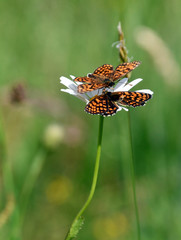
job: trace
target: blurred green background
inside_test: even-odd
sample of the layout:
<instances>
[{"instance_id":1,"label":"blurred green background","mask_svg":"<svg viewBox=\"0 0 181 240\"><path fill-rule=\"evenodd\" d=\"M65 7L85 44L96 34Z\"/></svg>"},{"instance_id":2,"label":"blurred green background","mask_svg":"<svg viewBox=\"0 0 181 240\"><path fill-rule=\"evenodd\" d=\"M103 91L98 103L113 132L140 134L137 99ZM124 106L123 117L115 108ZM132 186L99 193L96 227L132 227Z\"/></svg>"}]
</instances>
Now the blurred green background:
<instances>
[{"instance_id":1,"label":"blurred green background","mask_svg":"<svg viewBox=\"0 0 181 240\"><path fill-rule=\"evenodd\" d=\"M145 107L131 110L131 120L135 161L135 169L138 205L139 209L142 240L181 239L181 166L180 162L181 158L180 95L181 29L179 25L181 20L181 4L179 0L170 1L166 0L155 1L97 0L86 1L80 0L25 1L21 0L0 0L0 98L1 118L0 129L1 133L0 152L0 239L12 239L35 240L46 239L53 240L64 239L70 224L87 197L90 188L95 160L99 117L89 115L84 112L85 104L78 99L60 91L59 76L83 76L105 63L117 66L119 62L118 50L111 45L118 40L117 24L121 21L130 58L143 62L132 74L131 80L139 77L145 79L133 90L148 88L154 91L154 97ZM130 170L130 145L128 131L128 115L123 110L114 116L105 119L100 171L97 188L93 201L85 213L85 224L77 239L96 240L129 240L136 239L136 224L133 200ZM18 103L9 101L18 85L25 87L25 101ZM59 139L59 144L51 151L47 146L52 144L52 133Z\"/></svg>"}]
</instances>

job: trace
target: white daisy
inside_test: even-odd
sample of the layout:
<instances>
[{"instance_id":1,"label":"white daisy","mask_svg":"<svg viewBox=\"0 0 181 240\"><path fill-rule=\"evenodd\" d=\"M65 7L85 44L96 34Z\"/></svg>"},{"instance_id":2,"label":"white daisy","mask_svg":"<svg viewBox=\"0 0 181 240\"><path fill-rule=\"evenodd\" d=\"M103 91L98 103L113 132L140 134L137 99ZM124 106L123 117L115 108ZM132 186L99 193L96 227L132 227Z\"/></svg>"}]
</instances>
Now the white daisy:
<instances>
[{"instance_id":1,"label":"white daisy","mask_svg":"<svg viewBox=\"0 0 181 240\"><path fill-rule=\"evenodd\" d=\"M92 98L96 95L100 95L102 94L102 90L99 89L99 90L92 91L85 94L82 94L78 93L77 89L78 85L83 84L80 82L71 81L75 79L75 77L71 75L70 76L72 80L69 79L63 76L60 77L60 83L67 87L66 89L61 89L61 91L68 93L75 96L83 101L87 104L91 98ZM114 86L116 87L112 87L108 90L111 92L117 92L128 91L144 79L139 78L132 81L128 83L128 78L125 78L121 80ZM142 90L138 90L135 92L149 93L147 94L153 95L153 93L151 90L147 89L143 89ZM128 108L121 106L118 107L120 108L116 111L119 111L123 109L128 112Z\"/></svg>"}]
</instances>

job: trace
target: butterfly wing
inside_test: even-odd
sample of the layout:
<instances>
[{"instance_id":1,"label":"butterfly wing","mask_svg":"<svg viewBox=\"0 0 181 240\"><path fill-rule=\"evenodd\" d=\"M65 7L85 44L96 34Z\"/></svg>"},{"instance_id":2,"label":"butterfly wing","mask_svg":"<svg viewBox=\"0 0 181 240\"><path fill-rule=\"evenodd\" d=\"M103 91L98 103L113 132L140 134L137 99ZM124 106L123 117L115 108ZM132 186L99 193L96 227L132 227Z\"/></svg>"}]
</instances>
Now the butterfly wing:
<instances>
[{"instance_id":1,"label":"butterfly wing","mask_svg":"<svg viewBox=\"0 0 181 240\"><path fill-rule=\"evenodd\" d=\"M89 83L82 84L78 86L78 92L80 93L84 93L96 90L103 88L109 87L114 85L114 84L111 80L107 79L106 78L105 76L101 75L94 74L90 74L88 75L91 80L91 82Z\"/></svg>"},{"instance_id":2,"label":"butterfly wing","mask_svg":"<svg viewBox=\"0 0 181 240\"><path fill-rule=\"evenodd\" d=\"M88 76L82 77L78 77L74 79L74 81L79 82L92 83L92 81L96 81L97 78L98 80L98 76L102 77L100 76L108 77L113 74L114 70L113 71L113 66L109 64L106 64L102 65L103 66L97 68L93 73L94 74L88 74Z\"/></svg>"},{"instance_id":3,"label":"butterfly wing","mask_svg":"<svg viewBox=\"0 0 181 240\"><path fill-rule=\"evenodd\" d=\"M86 105L85 110L87 112L91 114L96 115L109 116L115 114L117 112L118 106L112 102L107 94L101 94L103 95L96 96L90 100L90 102Z\"/></svg>"},{"instance_id":4,"label":"butterfly wing","mask_svg":"<svg viewBox=\"0 0 181 240\"><path fill-rule=\"evenodd\" d=\"M151 100L152 95L147 93L139 92L130 92L126 91L124 92L115 92L110 95L110 97L113 102L117 102L120 105L126 106L130 106L134 107L146 105L145 104L150 98Z\"/></svg>"},{"instance_id":5,"label":"butterfly wing","mask_svg":"<svg viewBox=\"0 0 181 240\"><path fill-rule=\"evenodd\" d=\"M97 68L93 73L94 74L88 74L88 76L86 77L78 77L74 79L74 81L86 83L78 86L78 92L81 93L85 93L91 91L92 91L103 88L109 87L114 85L113 81L114 81L122 77L131 71L135 68L141 63L137 61L135 61L130 63L125 63L118 65L114 72L113 67L113 66L109 64L105 64L100 67Z\"/></svg>"},{"instance_id":6,"label":"butterfly wing","mask_svg":"<svg viewBox=\"0 0 181 240\"><path fill-rule=\"evenodd\" d=\"M141 62L137 61L133 61L133 62L124 63L117 66L117 67L114 72L113 79L113 81L115 81L124 76L133 70L138 66L139 66Z\"/></svg>"},{"instance_id":7,"label":"butterfly wing","mask_svg":"<svg viewBox=\"0 0 181 240\"><path fill-rule=\"evenodd\" d=\"M73 80L77 82L91 83L92 82L91 78L90 78L86 76L84 77L77 77Z\"/></svg>"},{"instance_id":8,"label":"butterfly wing","mask_svg":"<svg viewBox=\"0 0 181 240\"><path fill-rule=\"evenodd\" d=\"M103 83L89 83L85 84L82 84L77 87L78 94L79 93L84 93L92 91L103 88L104 86L105 88L105 84Z\"/></svg>"},{"instance_id":9,"label":"butterfly wing","mask_svg":"<svg viewBox=\"0 0 181 240\"><path fill-rule=\"evenodd\" d=\"M109 64L105 64L101 66L96 69L93 73L93 74L100 75L104 76L109 78L114 72L113 66Z\"/></svg>"}]
</instances>

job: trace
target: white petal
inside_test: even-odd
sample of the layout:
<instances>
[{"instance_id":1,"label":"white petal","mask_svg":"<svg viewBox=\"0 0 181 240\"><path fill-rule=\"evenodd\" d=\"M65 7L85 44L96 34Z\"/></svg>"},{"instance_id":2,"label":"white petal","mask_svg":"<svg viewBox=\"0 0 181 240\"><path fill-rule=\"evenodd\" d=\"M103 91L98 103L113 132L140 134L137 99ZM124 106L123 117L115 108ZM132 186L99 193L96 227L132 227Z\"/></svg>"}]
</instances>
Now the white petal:
<instances>
[{"instance_id":1,"label":"white petal","mask_svg":"<svg viewBox=\"0 0 181 240\"><path fill-rule=\"evenodd\" d=\"M124 107L122 107L125 111L129 111L129 109Z\"/></svg>"},{"instance_id":2,"label":"white petal","mask_svg":"<svg viewBox=\"0 0 181 240\"><path fill-rule=\"evenodd\" d=\"M128 81L128 78L123 78L125 79L120 80L114 88L114 92L123 91L123 88Z\"/></svg>"},{"instance_id":3,"label":"white petal","mask_svg":"<svg viewBox=\"0 0 181 240\"><path fill-rule=\"evenodd\" d=\"M90 101L88 99L83 97L79 94L75 97L77 97L83 101L87 103L86 104Z\"/></svg>"},{"instance_id":4,"label":"white petal","mask_svg":"<svg viewBox=\"0 0 181 240\"><path fill-rule=\"evenodd\" d=\"M153 95L154 93L154 92L148 89L141 89L143 90L139 90L135 92L140 92L147 93Z\"/></svg>"},{"instance_id":5,"label":"white petal","mask_svg":"<svg viewBox=\"0 0 181 240\"><path fill-rule=\"evenodd\" d=\"M122 110L122 107L119 106L117 112Z\"/></svg>"},{"instance_id":6,"label":"white petal","mask_svg":"<svg viewBox=\"0 0 181 240\"><path fill-rule=\"evenodd\" d=\"M90 99L96 95L98 94L94 93L96 94L92 93L95 92L95 91L91 92L87 92L86 94L88 97Z\"/></svg>"},{"instance_id":7,"label":"white petal","mask_svg":"<svg viewBox=\"0 0 181 240\"><path fill-rule=\"evenodd\" d=\"M88 97L91 98L95 96L96 95L101 95L102 93L102 89L97 89L99 90L95 90L87 93Z\"/></svg>"},{"instance_id":8,"label":"white petal","mask_svg":"<svg viewBox=\"0 0 181 240\"><path fill-rule=\"evenodd\" d=\"M77 86L74 82L67 78L63 76L61 76L60 79L60 83L64 85L68 88L71 89L76 92L77 90Z\"/></svg>"},{"instance_id":9,"label":"white petal","mask_svg":"<svg viewBox=\"0 0 181 240\"><path fill-rule=\"evenodd\" d=\"M144 79L139 78L137 79L136 79L129 83L124 87L122 91L128 91L133 87L143 80Z\"/></svg>"},{"instance_id":10,"label":"white petal","mask_svg":"<svg viewBox=\"0 0 181 240\"><path fill-rule=\"evenodd\" d=\"M73 81L76 77L72 75L71 75L70 76L72 79Z\"/></svg>"},{"instance_id":11,"label":"white petal","mask_svg":"<svg viewBox=\"0 0 181 240\"><path fill-rule=\"evenodd\" d=\"M89 98L90 100L89 96L88 96L85 94L77 94L77 95L80 99L84 99L85 102L89 102Z\"/></svg>"},{"instance_id":12,"label":"white petal","mask_svg":"<svg viewBox=\"0 0 181 240\"><path fill-rule=\"evenodd\" d=\"M65 92L75 96L77 95L77 93L71 89L59 89L63 92Z\"/></svg>"},{"instance_id":13,"label":"white petal","mask_svg":"<svg viewBox=\"0 0 181 240\"><path fill-rule=\"evenodd\" d=\"M61 89L62 92L65 92L70 94L78 98L87 103L89 102L89 99L83 94L77 94L76 92L71 89Z\"/></svg>"},{"instance_id":14,"label":"white petal","mask_svg":"<svg viewBox=\"0 0 181 240\"><path fill-rule=\"evenodd\" d=\"M71 80L63 76L61 76L60 79L60 83L64 84L66 87L69 83L70 84L73 82Z\"/></svg>"}]
</instances>

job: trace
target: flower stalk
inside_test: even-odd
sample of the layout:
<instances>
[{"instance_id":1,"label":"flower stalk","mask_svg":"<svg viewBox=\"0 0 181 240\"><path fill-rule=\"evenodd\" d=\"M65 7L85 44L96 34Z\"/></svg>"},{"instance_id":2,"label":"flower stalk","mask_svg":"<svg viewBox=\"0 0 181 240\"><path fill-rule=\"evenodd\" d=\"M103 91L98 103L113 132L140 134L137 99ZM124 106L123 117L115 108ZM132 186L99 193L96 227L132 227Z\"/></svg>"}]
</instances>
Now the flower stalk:
<instances>
[{"instance_id":1,"label":"flower stalk","mask_svg":"<svg viewBox=\"0 0 181 240\"><path fill-rule=\"evenodd\" d=\"M103 127L104 117L102 116L100 116L99 125L98 139L97 152L95 164L93 178L91 187L89 195L86 201L83 206L78 213L74 220L66 237L65 240L70 240L75 238L80 230L84 222L84 220L82 216L85 210L86 210L90 203L94 195L98 177L99 168L100 164L101 150L102 143Z\"/></svg>"},{"instance_id":2,"label":"flower stalk","mask_svg":"<svg viewBox=\"0 0 181 240\"><path fill-rule=\"evenodd\" d=\"M140 240L141 238L140 226L139 213L137 201L136 191L135 176L135 172L134 159L133 146L132 137L131 120L130 111L128 111L128 121L129 135L131 155L131 160L130 165L131 175L132 185L133 197L135 209L136 220L137 226L137 239Z\"/></svg>"},{"instance_id":3,"label":"flower stalk","mask_svg":"<svg viewBox=\"0 0 181 240\"><path fill-rule=\"evenodd\" d=\"M141 238L140 224L138 207L137 200L136 191L135 176L134 157L133 148L132 135L131 124L131 120L130 111L128 111L128 122L130 146L131 157L130 161L130 165L132 184L133 197L134 203L135 211L137 227L137 239L140 240ZM119 52L120 60L123 62L128 62L129 60L128 53L127 49L125 45L124 35L121 27L121 23L119 21L118 27L119 39L119 43L120 41L118 48L119 48ZM129 78L131 73L130 72L128 77Z\"/></svg>"}]
</instances>

